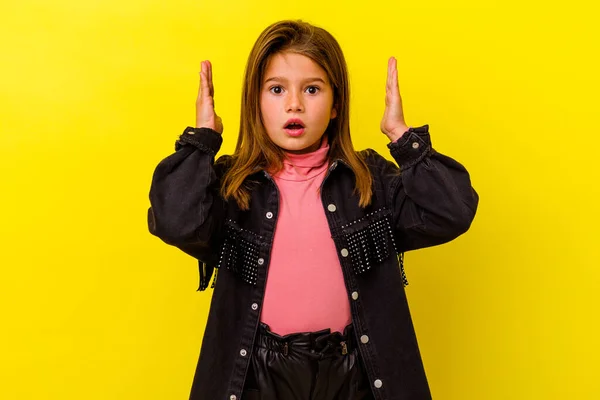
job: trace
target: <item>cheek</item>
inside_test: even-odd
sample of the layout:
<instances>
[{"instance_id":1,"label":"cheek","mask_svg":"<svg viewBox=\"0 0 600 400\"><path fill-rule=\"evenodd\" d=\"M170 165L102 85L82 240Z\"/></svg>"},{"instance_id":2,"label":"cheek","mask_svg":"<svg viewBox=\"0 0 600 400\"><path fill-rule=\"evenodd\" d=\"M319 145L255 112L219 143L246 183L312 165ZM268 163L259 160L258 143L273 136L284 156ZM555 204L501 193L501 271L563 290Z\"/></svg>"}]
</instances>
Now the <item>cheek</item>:
<instances>
[{"instance_id":1,"label":"cheek","mask_svg":"<svg viewBox=\"0 0 600 400\"><path fill-rule=\"evenodd\" d=\"M275 111L275 104L267 98L262 98L261 100L260 107L261 113L266 124L273 120L276 114Z\"/></svg>"},{"instance_id":2,"label":"cheek","mask_svg":"<svg viewBox=\"0 0 600 400\"><path fill-rule=\"evenodd\" d=\"M319 106L320 113L320 118L325 121L329 121L330 118L331 120L333 103L331 99L324 99Z\"/></svg>"}]
</instances>

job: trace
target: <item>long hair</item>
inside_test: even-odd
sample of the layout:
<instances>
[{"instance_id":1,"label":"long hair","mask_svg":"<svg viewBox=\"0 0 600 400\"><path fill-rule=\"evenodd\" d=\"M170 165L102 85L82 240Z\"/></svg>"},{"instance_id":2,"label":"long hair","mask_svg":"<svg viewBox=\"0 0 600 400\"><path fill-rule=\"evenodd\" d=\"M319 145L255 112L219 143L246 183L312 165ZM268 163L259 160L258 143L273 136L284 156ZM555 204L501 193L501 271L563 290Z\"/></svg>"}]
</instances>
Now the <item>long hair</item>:
<instances>
[{"instance_id":1,"label":"long hair","mask_svg":"<svg viewBox=\"0 0 600 400\"><path fill-rule=\"evenodd\" d=\"M323 29L302 21L284 20L268 26L259 36L252 49L246 66L242 98L239 136L230 166L222 179L221 194L227 200L233 198L241 209L248 210L250 200L250 188L245 183L247 177L260 169L279 171L282 167L285 154L269 137L263 125L260 110L260 96L265 70L270 57L276 53L291 52L308 57L324 69L333 89L333 103L338 115L331 120L326 130L330 147L329 160L341 159L353 170L355 177L355 190L360 195L359 205L364 208L371 203L371 192L372 178L366 163L355 151L351 141L349 122L349 84L347 67L343 53L337 41L330 33Z\"/></svg>"}]
</instances>

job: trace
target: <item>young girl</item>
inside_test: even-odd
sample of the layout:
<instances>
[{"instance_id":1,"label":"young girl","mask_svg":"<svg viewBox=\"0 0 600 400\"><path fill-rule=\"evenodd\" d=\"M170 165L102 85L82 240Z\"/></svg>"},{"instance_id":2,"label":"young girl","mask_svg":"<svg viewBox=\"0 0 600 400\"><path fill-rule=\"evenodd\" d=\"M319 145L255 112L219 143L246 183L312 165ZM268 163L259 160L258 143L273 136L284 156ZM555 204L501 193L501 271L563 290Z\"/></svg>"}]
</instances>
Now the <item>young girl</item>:
<instances>
[{"instance_id":1,"label":"young girl","mask_svg":"<svg viewBox=\"0 0 600 400\"><path fill-rule=\"evenodd\" d=\"M384 115L379 128L390 141L388 147L398 166L371 150L356 152L352 145L349 126L349 93L347 68L340 46L327 31L300 21L281 21L263 30L251 52L245 73L239 136L234 154L214 160L222 142L223 125L214 108L211 63L202 62L201 83L196 108L196 127L187 127L176 143L176 152L160 162L153 176L148 221L150 232L199 260L201 291L206 289L215 267L219 271L191 394L192 400L360 400L422 400L431 398L404 290L405 279L402 262L402 252L448 242L468 230L479 202L464 166L432 149L427 125L412 129L405 125L398 86L396 60L389 59Z\"/></svg>"}]
</instances>

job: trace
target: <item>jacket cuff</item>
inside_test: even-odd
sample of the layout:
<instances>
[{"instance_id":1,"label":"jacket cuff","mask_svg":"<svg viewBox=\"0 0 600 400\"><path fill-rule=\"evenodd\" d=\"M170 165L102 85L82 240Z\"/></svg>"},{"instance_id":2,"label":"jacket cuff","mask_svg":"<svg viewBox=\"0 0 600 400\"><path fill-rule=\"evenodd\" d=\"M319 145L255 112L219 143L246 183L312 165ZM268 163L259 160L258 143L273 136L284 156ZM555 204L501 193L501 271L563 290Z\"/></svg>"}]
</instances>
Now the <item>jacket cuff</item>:
<instances>
[{"instance_id":1,"label":"jacket cuff","mask_svg":"<svg viewBox=\"0 0 600 400\"><path fill-rule=\"evenodd\" d=\"M196 128L188 126L180 136L175 145L175 151L186 145L192 145L200 150L208 153L214 156L219 150L222 144L223 140L221 135L212 129L208 128Z\"/></svg>"},{"instance_id":2,"label":"jacket cuff","mask_svg":"<svg viewBox=\"0 0 600 400\"><path fill-rule=\"evenodd\" d=\"M388 144L391 154L401 169L407 169L415 165L432 152L432 146L429 131L429 125L422 125L424 126L414 128L412 127L400 138L395 141Z\"/></svg>"}]
</instances>

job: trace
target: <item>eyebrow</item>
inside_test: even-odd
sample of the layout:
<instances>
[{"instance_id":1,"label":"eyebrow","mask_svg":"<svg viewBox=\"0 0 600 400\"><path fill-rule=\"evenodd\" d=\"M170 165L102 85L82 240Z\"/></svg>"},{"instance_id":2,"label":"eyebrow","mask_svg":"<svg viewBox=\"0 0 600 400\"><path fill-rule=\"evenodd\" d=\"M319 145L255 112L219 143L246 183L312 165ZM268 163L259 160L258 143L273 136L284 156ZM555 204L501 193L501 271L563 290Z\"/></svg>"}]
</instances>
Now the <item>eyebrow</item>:
<instances>
[{"instance_id":1,"label":"eyebrow","mask_svg":"<svg viewBox=\"0 0 600 400\"><path fill-rule=\"evenodd\" d=\"M307 78L302 81L302 83L313 82L321 82L326 85L326 83L322 78L318 77L310 77L312 78ZM265 84L271 81L287 82L288 80L283 77L279 77L275 76L277 77L271 77L264 81Z\"/></svg>"}]
</instances>

